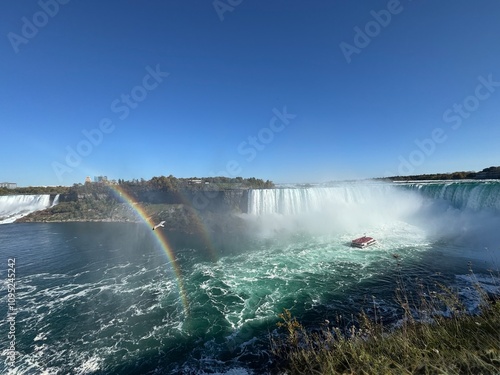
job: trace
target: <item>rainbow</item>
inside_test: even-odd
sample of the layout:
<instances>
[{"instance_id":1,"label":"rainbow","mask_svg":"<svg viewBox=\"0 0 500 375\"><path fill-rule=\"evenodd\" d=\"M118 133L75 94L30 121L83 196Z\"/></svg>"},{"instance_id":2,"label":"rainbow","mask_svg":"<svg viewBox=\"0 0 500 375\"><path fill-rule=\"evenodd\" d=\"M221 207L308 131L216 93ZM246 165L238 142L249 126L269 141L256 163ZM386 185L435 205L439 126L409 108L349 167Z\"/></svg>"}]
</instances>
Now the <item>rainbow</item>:
<instances>
[{"instance_id":1,"label":"rainbow","mask_svg":"<svg viewBox=\"0 0 500 375\"><path fill-rule=\"evenodd\" d=\"M168 241L167 238L162 230L151 231L152 234L156 239L161 248L167 256L172 266L176 278L180 296L185 314L189 315L189 306L181 272L181 271L176 261L176 258ZM151 222L150 218L138 201L122 188L118 185L111 185L110 183L109 188L114 191L117 198L131 207L137 214L143 222L151 228L156 224Z\"/></svg>"},{"instance_id":2,"label":"rainbow","mask_svg":"<svg viewBox=\"0 0 500 375\"><path fill-rule=\"evenodd\" d=\"M189 209L191 214L192 224L194 231L202 240L205 248L208 252L211 261L215 263L218 258L217 254L212 242L209 232L203 222L200 216L199 212L192 207L192 202L185 195L178 191L178 197L184 206Z\"/></svg>"}]
</instances>

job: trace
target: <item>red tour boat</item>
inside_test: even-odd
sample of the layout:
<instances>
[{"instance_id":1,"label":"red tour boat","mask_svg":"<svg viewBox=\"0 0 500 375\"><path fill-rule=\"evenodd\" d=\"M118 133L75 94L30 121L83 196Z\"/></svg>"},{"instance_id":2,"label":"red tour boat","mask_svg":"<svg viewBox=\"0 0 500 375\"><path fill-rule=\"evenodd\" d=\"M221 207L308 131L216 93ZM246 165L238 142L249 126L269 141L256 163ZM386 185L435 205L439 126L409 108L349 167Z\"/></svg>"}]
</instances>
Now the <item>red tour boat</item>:
<instances>
[{"instance_id":1,"label":"red tour boat","mask_svg":"<svg viewBox=\"0 0 500 375\"><path fill-rule=\"evenodd\" d=\"M351 246L354 247L363 248L367 247L376 243L376 241L375 239L371 237L364 236L353 240L352 239Z\"/></svg>"}]
</instances>

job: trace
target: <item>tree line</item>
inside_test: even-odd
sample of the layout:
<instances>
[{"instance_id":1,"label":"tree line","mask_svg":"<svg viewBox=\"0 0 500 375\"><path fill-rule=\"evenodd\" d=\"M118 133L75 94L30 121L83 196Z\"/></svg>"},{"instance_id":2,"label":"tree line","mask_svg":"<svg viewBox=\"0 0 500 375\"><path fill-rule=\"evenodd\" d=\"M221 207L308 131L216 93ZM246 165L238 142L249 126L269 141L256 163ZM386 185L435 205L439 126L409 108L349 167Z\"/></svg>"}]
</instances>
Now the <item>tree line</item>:
<instances>
[{"instance_id":1,"label":"tree line","mask_svg":"<svg viewBox=\"0 0 500 375\"><path fill-rule=\"evenodd\" d=\"M464 171L448 173L424 174L418 175L400 176L396 176L380 178L376 178L376 180L401 181L411 181L426 180L460 180L465 179L488 178L495 179L500 178L500 167L496 166L492 166L487 168L486 168L479 172L469 171Z\"/></svg>"},{"instance_id":2,"label":"tree line","mask_svg":"<svg viewBox=\"0 0 500 375\"><path fill-rule=\"evenodd\" d=\"M11 189L3 187L0 188L0 195L25 195L46 194L63 194L69 191L70 187L66 186L57 186L53 187L39 186L30 186L28 187L19 187Z\"/></svg>"},{"instance_id":3,"label":"tree line","mask_svg":"<svg viewBox=\"0 0 500 375\"><path fill-rule=\"evenodd\" d=\"M140 179L109 181L78 183L72 186L42 187L25 187L12 189L4 188L0 188L0 195L27 194L108 194L110 186L117 185L129 193L134 194L153 191L166 192L209 190L257 189L270 188L276 187L272 181L259 179L253 177L249 178L235 177L236 178L222 177L207 177L177 178L170 175L168 176L157 176L150 179L151 180Z\"/></svg>"},{"instance_id":4,"label":"tree line","mask_svg":"<svg viewBox=\"0 0 500 375\"><path fill-rule=\"evenodd\" d=\"M269 180L266 181L252 177L248 178L237 177L233 178L225 177L206 177L178 178L171 175L167 176L154 177L149 180L140 179L140 180L135 179L128 181L119 179L117 183L121 186L144 191L169 191L202 190L220 190L243 189L251 189L274 188L275 186L273 182Z\"/></svg>"}]
</instances>

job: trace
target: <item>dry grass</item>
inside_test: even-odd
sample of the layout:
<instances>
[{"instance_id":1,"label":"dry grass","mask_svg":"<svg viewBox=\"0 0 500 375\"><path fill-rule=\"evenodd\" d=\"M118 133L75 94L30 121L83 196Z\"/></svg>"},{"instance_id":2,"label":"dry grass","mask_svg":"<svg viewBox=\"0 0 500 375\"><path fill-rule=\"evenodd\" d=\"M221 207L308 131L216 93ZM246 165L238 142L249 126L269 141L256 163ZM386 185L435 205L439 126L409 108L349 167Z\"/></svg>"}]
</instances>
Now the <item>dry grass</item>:
<instances>
[{"instance_id":1,"label":"dry grass","mask_svg":"<svg viewBox=\"0 0 500 375\"><path fill-rule=\"evenodd\" d=\"M500 375L500 301L489 300L484 291L478 288L482 298L480 314L470 315L460 301L458 295L440 284L437 292L423 292L417 293L418 302L411 299L405 289L401 287L396 290L396 297L405 314L400 326L390 329L384 326L376 311L371 319L364 311L360 313L357 326L342 327L342 319L337 319L336 325L327 324L319 331L309 332L286 310L279 316L281 320L278 325L285 333L284 338L272 339L271 343L274 354L278 360L280 373L289 374L493 374ZM444 315L438 311L447 311Z\"/></svg>"}]
</instances>

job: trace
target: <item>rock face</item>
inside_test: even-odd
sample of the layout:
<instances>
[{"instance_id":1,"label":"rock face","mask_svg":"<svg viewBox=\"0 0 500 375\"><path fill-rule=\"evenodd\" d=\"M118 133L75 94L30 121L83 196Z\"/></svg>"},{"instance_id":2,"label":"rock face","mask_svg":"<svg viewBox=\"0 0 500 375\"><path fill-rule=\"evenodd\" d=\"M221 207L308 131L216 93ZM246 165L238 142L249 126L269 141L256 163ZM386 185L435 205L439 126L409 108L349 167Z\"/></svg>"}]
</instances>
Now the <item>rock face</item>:
<instances>
[{"instance_id":1,"label":"rock face","mask_svg":"<svg viewBox=\"0 0 500 375\"><path fill-rule=\"evenodd\" d=\"M171 192L149 191L139 193L136 200L145 204L183 204L189 206L198 211L227 212L247 213L248 209L248 189L236 189L234 190L207 190L176 192ZM67 193L69 194L61 194L59 198L59 203L68 202L73 202L89 200L100 201L102 202L113 198L106 194L97 194L93 193L85 194Z\"/></svg>"},{"instance_id":2,"label":"rock face","mask_svg":"<svg viewBox=\"0 0 500 375\"><path fill-rule=\"evenodd\" d=\"M192 232L194 228L199 227L201 221L208 230L215 232L231 230L239 226L240 220L235 214L248 212L248 190L242 189L235 190L189 191L181 193L163 192L144 192L137 197L138 203L151 222L166 220L166 227L172 230L183 232ZM129 204L121 202L107 194L88 193L83 194L61 194L57 205L44 210L38 211L19 219L18 222L59 222L82 221L101 221L138 222L142 220L135 208Z\"/></svg>"},{"instance_id":3,"label":"rock face","mask_svg":"<svg viewBox=\"0 0 500 375\"><path fill-rule=\"evenodd\" d=\"M227 212L248 213L248 190L225 190L223 191L208 191L190 192L185 196L188 200L188 204L196 210L203 212L205 211L216 212Z\"/></svg>"}]
</instances>

